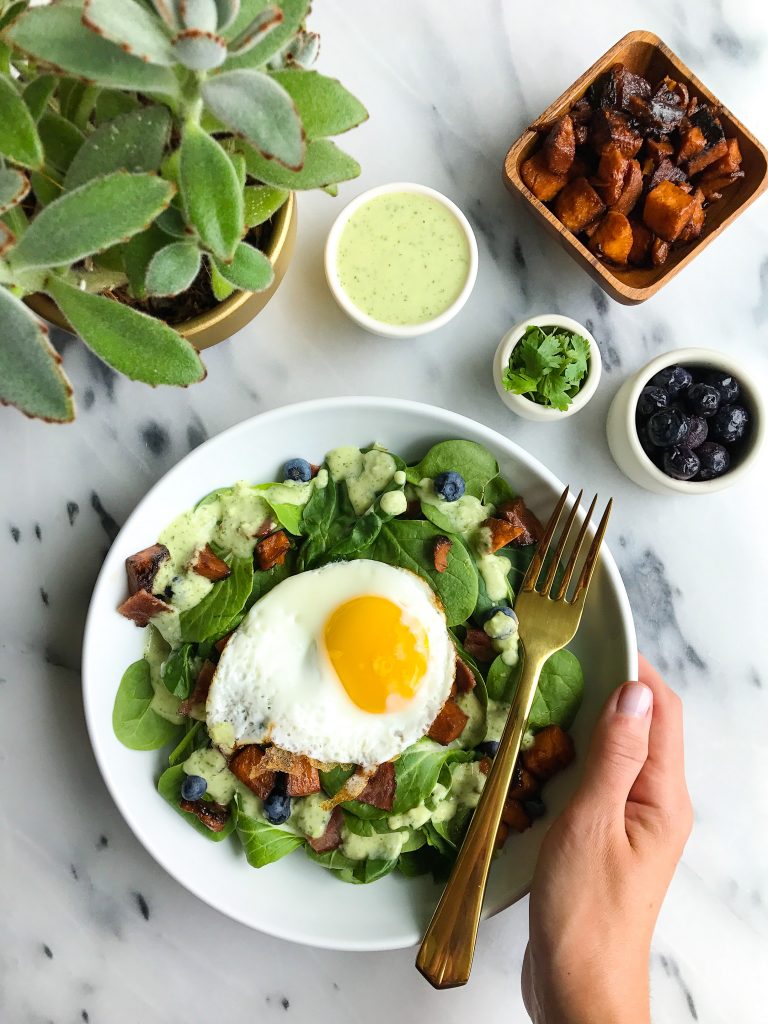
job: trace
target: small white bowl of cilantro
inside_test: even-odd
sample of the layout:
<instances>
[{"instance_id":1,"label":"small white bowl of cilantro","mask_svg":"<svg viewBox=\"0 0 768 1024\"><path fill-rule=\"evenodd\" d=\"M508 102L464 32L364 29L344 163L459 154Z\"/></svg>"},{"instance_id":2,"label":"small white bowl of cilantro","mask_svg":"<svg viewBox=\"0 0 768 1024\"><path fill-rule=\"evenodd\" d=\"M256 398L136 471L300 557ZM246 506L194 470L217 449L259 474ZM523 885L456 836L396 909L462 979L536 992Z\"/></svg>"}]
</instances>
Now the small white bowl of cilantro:
<instances>
[{"instance_id":1,"label":"small white bowl of cilantro","mask_svg":"<svg viewBox=\"0 0 768 1024\"><path fill-rule=\"evenodd\" d=\"M591 333L574 319L556 314L547 314L528 318L518 323L502 338L494 358L493 374L495 387L503 403L515 413L529 420L554 422L572 415L585 406L597 389L602 367L599 349Z\"/></svg>"}]
</instances>

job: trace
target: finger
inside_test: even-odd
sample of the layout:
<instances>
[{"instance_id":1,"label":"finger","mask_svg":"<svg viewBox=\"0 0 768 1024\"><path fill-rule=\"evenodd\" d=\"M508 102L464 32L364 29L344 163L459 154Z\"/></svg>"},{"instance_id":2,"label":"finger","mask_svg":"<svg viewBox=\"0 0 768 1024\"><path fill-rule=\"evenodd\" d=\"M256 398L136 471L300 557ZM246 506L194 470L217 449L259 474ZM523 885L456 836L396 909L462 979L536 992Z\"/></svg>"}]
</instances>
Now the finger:
<instances>
[{"instance_id":1,"label":"finger","mask_svg":"<svg viewBox=\"0 0 768 1024\"><path fill-rule=\"evenodd\" d=\"M591 803L600 811L611 810L620 813L622 823L627 798L647 758L649 734L653 707L653 690L642 682L627 682L611 695L602 713L592 738L583 781L578 796L579 801Z\"/></svg>"},{"instance_id":2,"label":"finger","mask_svg":"<svg viewBox=\"0 0 768 1024\"><path fill-rule=\"evenodd\" d=\"M685 783L682 711L682 704L678 697L667 685L654 667L641 656L639 677L653 691L654 701L648 748L648 758L630 794L631 800L651 806L669 808L677 800L687 800L687 791Z\"/></svg>"}]
</instances>

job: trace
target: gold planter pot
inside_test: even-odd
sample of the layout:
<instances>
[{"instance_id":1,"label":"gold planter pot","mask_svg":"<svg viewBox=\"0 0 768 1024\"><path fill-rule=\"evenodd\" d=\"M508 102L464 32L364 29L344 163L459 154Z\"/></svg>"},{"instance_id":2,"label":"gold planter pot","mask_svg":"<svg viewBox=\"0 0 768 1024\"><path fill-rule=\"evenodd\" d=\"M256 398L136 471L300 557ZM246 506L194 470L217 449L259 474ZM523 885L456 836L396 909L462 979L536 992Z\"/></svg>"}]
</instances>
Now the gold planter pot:
<instances>
[{"instance_id":1,"label":"gold planter pot","mask_svg":"<svg viewBox=\"0 0 768 1024\"><path fill-rule=\"evenodd\" d=\"M291 193L285 203L275 214L272 234L264 250L273 268L275 278L269 288L260 292L237 291L205 313L173 326L182 335L191 341L199 349L205 349L226 340L252 320L266 305L279 286L292 257L296 238L297 218L295 193ZM26 297L25 301L35 313L59 327L71 331L71 327L52 299L40 292Z\"/></svg>"}]
</instances>

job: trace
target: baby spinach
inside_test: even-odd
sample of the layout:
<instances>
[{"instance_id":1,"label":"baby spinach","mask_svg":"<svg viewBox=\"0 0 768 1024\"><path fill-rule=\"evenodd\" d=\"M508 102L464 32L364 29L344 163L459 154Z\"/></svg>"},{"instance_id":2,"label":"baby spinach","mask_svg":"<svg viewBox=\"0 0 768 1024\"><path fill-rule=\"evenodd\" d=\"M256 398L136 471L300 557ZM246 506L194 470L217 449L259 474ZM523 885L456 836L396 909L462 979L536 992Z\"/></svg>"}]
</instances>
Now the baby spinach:
<instances>
[{"instance_id":1,"label":"baby spinach","mask_svg":"<svg viewBox=\"0 0 768 1024\"><path fill-rule=\"evenodd\" d=\"M279 583L293 575L295 571L295 552L289 551L283 564L278 564L267 570L254 569L251 592L245 604L245 611L249 609Z\"/></svg>"},{"instance_id":2,"label":"baby spinach","mask_svg":"<svg viewBox=\"0 0 768 1024\"><path fill-rule=\"evenodd\" d=\"M316 852L308 843L304 849L308 857L313 861L332 871L342 872L343 871L352 873L355 866L356 862L347 857L337 849L321 852Z\"/></svg>"},{"instance_id":3,"label":"baby spinach","mask_svg":"<svg viewBox=\"0 0 768 1024\"><path fill-rule=\"evenodd\" d=\"M355 861L351 872L347 870L341 872L342 880L356 884L369 884L391 873L397 865L398 858L389 859L367 858L363 860Z\"/></svg>"},{"instance_id":4,"label":"baby spinach","mask_svg":"<svg viewBox=\"0 0 768 1024\"><path fill-rule=\"evenodd\" d=\"M515 494L511 487L502 475L499 474L490 480L485 487L483 492L482 499L485 504L492 504L496 509L504 502L514 498Z\"/></svg>"},{"instance_id":5,"label":"baby spinach","mask_svg":"<svg viewBox=\"0 0 768 1024\"><path fill-rule=\"evenodd\" d=\"M116 737L127 747L134 750L153 750L161 748L178 736L179 726L158 715L150 706L154 695L149 664L142 658L128 667L122 677L114 702L112 722Z\"/></svg>"},{"instance_id":6,"label":"baby spinach","mask_svg":"<svg viewBox=\"0 0 768 1024\"><path fill-rule=\"evenodd\" d=\"M235 812L233 816L238 836L243 846L249 864L256 869L279 860L303 844L306 840L301 836L275 827L265 822L249 816L242 811L238 795L235 795Z\"/></svg>"},{"instance_id":7,"label":"baby spinach","mask_svg":"<svg viewBox=\"0 0 768 1024\"><path fill-rule=\"evenodd\" d=\"M554 723L564 729L570 728L576 716L582 699L584 682L582 669L579 661L571 651L564 649L553 654L543 665L527 726L533 731L537 731ZM487 676L488 695L495 700L510 702L513 698L519 677L520 666L510 667L504 664L500 656L493 661Z\"/></svg>"},{"instance_id":8,"label":"baby spinach","mask_svg":"<svg viewBox=\"0 0 768 1024\"><path fill-rule=\"evenodd\" d=\"M227 838L233 831L235 827L235 816L231 813L223 829L219 832L215 832L208 828L193 813L182 810L180 806L181 794L181 786L186 774L181 763L167 768L161 775L157 784L158 791L180 816L198 832L213 842L220 842Z\"/></svg>"},{"instance_id":9,"label":"baby spinach","mask_svg":"<svg viewBox=\"0 0 768 1024\"><path fill-rule=\"evenodd\" d=\"M474 752L445 747L425 737L406 749L395 762L396 791L392 813L397 814L404 813L421 803L429 796L438 780L442 768L449 762L465 762L474 759Z\"/></svg>"},{"instance_id":10,"label":"baby spinach","mask_svg":"<svg viewBox=\"0 0 768 1024\"><path fill-rule=\"evenodd\" d=\"M197 672L197 661L195 657L193 645L187 643L172 651L163 665L161 675L162 681L166 689L175 696L181 699L187 698L193 689Z\"/></svg>"},{"instance_id":11,"label":"baby spinach","mask_svg":"<svg viewBox=\"0 0 768 1024\"><path fill-rule=\"evenodd\" d=\"M302 507L301 528L307 539L302 545L298 559L297 568L299 572L317 567L325 551L335 541L334 528L338 518L337 505L337 486L330 477L325 488L314 489L307 503Z\"/></svg>"},{"instance_id":12,"label":"baby spinach","mask_svg":"<svg viewBox=\"0 0 768 1024\"><path fill-rule=\"evenodd\" d=\"M253 566L251 558L239 558L234 556L228 559L232 571L230 576L218 583L214 583L212 588L197 605L181 613L180 618L180 628L182 639L187 642L200 642L226 634L232 627L233 621L240 615L251 593L253 582Z\"/></svg>"},{"instance_id":13,"label":"baby spinach","mask_svg":"<svg viewBox=\"0 0 768 1024\"><path fill-rule=\"evenodd\" d=\"M346 829L353 834L361 837L368 838L378 834L390 833L392 831L389 827L386 816L378 819L367 819L361 818L353 813L346 812L344 816Z\"/></svg>"},{"instance_id":14,"label":"baby spinach","mask_svg":"<svg viewBox=\"0 0 768 1024\"><path fill-rule=\"evenodd\" d=\"M489 451L477 443L464 440L452 440L438 443L431 448L420 462L408 468L405 474L409 483L418 484L422 478L433 478L440 473L450 471L458 472L465 480L466 493L478 498L482 498L487 484L498 475L498 464Z\"/></svg>"},{"instance_id":15,"label":"baby spinach","mask_svg":"<svg viewBox=\"0 0 768 1024\"><path fill-rule=\"evenodd\" d=\"M397 870L404 876L408 878L418 877L432 873L436 880L447 878L451 861L443 856L431 846L426 844L414 851L402 852L397 863Z\"/></svg>"},{"instance_id":16,"label":"baby spinach","mask_svg":"<svg viewBox=\"0 0 768 1024\"><path fill-rule=\"evenodd\" d=\"M486 681L487 692L489 698L496 701L511 702L519 679L520 663L516 666L510 667L503 662L501 656L497 656L488 670Z\"/></svg>"},{"instance_id":17,"label":"baby spinach","mask_svg":"<svg viewBox=\"0 0 768 1024\"><path fill-rule=\"evenodd\" d=\"M449 844L451 853L460 845L474 809L467 806L459 806L453 816L446 820L432 821L428 823L431 828L445 843ZM436 838L433 834L431 844L439 848ZM427 842L431 842L428 836Z\"/></svg>"},{"instance_id":18,"label":"baby spinach","mask_svg":"<svg viewBox=\"0 0 768 1024\"><path fill-rule=\"evenodd\" d=\"M185 734L170 754L168 760L169 766L173 767L182 764L192 751L197 749L202 745L207 745L207 733L202 731L203 722L188 720Z\"/></svg>"}]
</instances>

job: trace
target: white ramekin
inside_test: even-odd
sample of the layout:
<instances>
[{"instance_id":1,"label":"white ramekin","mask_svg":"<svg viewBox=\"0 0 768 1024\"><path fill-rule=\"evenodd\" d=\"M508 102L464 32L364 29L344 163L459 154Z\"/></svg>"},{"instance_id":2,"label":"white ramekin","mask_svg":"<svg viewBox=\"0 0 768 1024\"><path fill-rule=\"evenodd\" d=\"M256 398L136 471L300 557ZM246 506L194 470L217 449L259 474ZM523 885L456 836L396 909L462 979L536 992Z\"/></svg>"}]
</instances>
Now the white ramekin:
<instances>
[{"instance_id":1,"label":"white ramekin","mask_svg":"<svg viewBox=\"0 0 768 1024\"><path fill-rule=\"evenodd\" d=\"M413 183L395 182L373 188L359 195L341 211L331 228L326 243L324 260L326 277L330 290L341 309L353 320L371 333L390 338L410 338L431 332L447 324L464 306L475 284L478 266L478 251L475 237L468 220L456 204L439 192L429 187ZM421 323L399 325L386 323L369 316L353 303L342 287L338 276L336 262L339 240L348 220L353 213L370 200L383 195L402 192L426 195L444 205L454 216L465 234L469 249L469 266L466 281L456 300L443 312L430 320Z\"/></svg>"},{"instance_id":2,"label":"white ramekin","mask_svg":"<svg viewBox=\"0 0 768 1024\"><path fill-rule=\"evenodd\" d=\"M702 348L685 348L663 354L653 359L634 375L626 380L613 399L607 418L607 440L614 459L621 470L634 482L650 491L661 494L703 495L730 487L747 473L756 460L766 432L766 403L762 396L762 386L753 368L719 351ZM669 477L650 460L643 450L637 432L635 418L637 403L642 390L658 371L674 365L681 365L687 368L704 367L723 371L735 377L741 386L739 404L743 404L752 416L748 443L733 467L721 476L707 481L684 481Z\"/></svg>"},{"instance_id":3,"label":"white ramekin","mask_svg":"<svg viewBox=\"0 0 768 1024\"><path fill-rule=\"evenodd\" d=\"M571 318L557 314L542 314L520 321L505 334L496 351L493 362L493 379L499 397L508 408L523 418L541 422L556 422L573 415L585 406L593 396L598 386L602 370L602 361L599 349L592 334L582 325ZM563 328L587 338L590 351L589 368L585 381L567 409L563 411L538 404L525 396L506 391L503 385L503 375L508 365L512 351L530 326Z\"/></svg>"}]
</instances>

